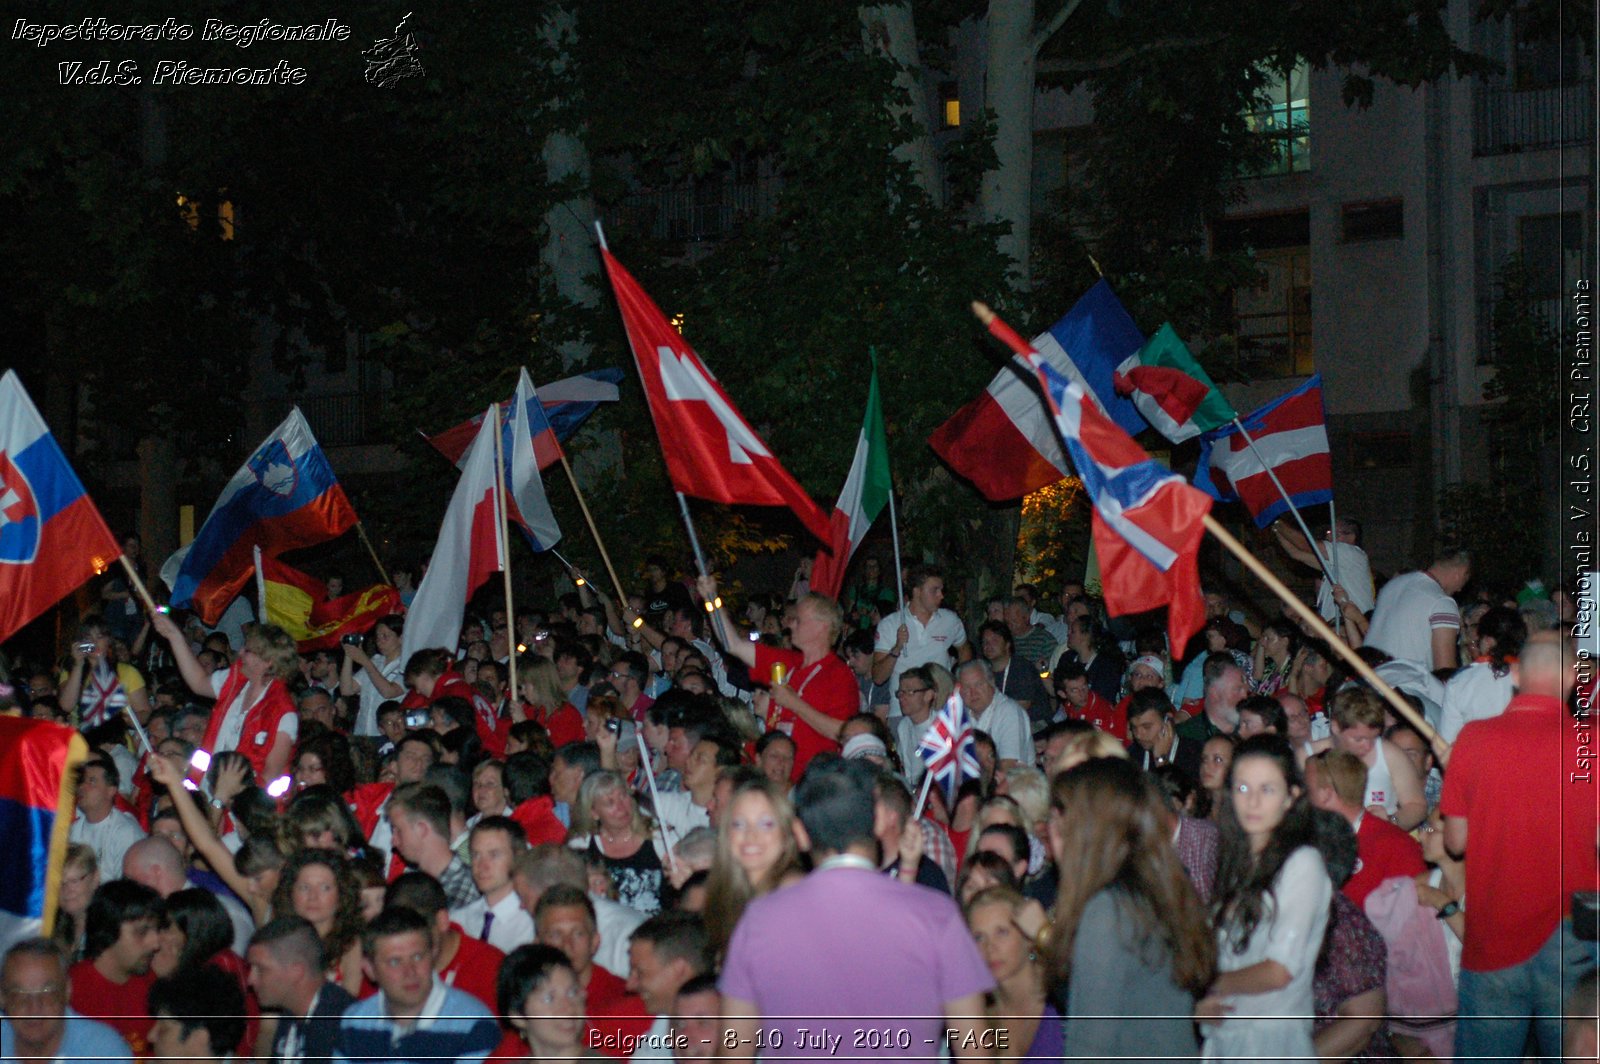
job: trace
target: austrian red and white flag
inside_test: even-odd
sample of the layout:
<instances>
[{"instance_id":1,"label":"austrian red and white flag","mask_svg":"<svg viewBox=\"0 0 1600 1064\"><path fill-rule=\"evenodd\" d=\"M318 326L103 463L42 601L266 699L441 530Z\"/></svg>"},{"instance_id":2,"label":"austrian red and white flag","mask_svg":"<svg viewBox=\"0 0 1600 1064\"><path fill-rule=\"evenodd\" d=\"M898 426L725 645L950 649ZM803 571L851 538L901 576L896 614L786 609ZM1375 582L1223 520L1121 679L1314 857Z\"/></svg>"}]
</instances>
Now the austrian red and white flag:
<instances>
[{"instance_id":1,"label":"austrian red and white flag","mask_svg":"<svg viewBox=\"0 0 1600 1064\"><path fill-rule=\"evenodd\" d=\"M495 463L495 435L499 426L498 411L491 406L461 464L462 473L442 523L429 567L408 611L403 637L402 660L408 660L414 651L434 647L456 648L467 601L478 588L504 565L504 545Z\"/></svg>"},{"instance_id":2,"label":"austrian red and white flag","mask_svg":"<svg viewBox=\"0 0 1600 1064\"><path fill-rule=\"evenodd\" d=\"M814 536L827 543L830 537L829 518L792 477L738 411L713 375L645 292L608 251L602 248L602 256L615 292L673 486L680 493L727 504L789 507Z\"/></svg>"}]
</instances>

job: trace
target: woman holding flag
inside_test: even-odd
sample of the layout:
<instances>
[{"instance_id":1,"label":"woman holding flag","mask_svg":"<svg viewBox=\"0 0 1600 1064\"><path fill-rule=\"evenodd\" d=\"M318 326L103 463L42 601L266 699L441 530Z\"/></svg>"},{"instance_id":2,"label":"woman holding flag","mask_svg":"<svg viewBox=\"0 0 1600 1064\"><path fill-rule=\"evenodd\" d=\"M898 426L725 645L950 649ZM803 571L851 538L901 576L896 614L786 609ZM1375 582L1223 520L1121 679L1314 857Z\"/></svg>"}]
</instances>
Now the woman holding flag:
<instances>
[{"instance_id":1,"label":"woman holding flag","mask_svg":"<svg viewBox=\"0 0 1600 1064\"><path fill-rule=\"evenodd\" d=\"M243 652L229 669L210 673L199 662L183 634L167 614L156 613L151 620L159 634L169 642L183 680L194 694L217 700L196 758L204 752L206 764L194 763L203 773L212 756L235 749L249 760L258 780L273 781L286 776L298 731L298 713L284 681L298 669L298 653L294 640L275 625L255 625L245 636Z\"/></svg>"},{"instance_id":2,"label":"woman holding flag","mask_svg":"<svg viewBox=\"0 0 1600 1064\"><path fill-rule=\"evenodd\" d=\"M728 636L737 631L718 597L716 579L706 575L699 577L698 589L714 615L714 626L728 654L745 663L758 683L769 679L772 704L765 730L782 730L794 739L796 751L792 780L798 782L812 757L825 750L837 751L843 722L857 712L860 695L855 675L833 650L843 630L843 613L835 600L810 592L799 600L791 635L794 650L785 649Z\"/></svg>"}]
</instances>

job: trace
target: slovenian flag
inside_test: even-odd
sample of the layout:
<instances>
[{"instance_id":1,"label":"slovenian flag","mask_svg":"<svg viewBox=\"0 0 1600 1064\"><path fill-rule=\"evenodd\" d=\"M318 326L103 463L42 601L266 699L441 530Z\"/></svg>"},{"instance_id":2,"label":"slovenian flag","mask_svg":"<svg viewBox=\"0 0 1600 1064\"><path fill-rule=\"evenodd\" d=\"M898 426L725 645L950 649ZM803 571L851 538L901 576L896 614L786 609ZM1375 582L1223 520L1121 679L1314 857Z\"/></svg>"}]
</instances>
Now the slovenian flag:
<instances>
[{"instance_id":1,"label":"slovenian flag","mask_svg":"<svg viewBox=\"0 0 1600 1064\"><path fill-rule=\"evenodd\" d=\"M335 538L354 526L358 518L303 416L297 406L228 482L195 539L172 555L162 567L161 577L172 590L172 608L193 608L207 625L214 625L232 600L249 583L254 571L253 552L258 547L265 558Z\"/></svg>"},{"instance_id":2,"label":"slovenian flag","mask_svg":"<svg viewBox=\"0 0 1600 1064\"><path fill-rule=\"evenodd\" d=\"M0 377L0 643L65 596L112 564L123 553L13 370Z\"/></svg>"},{"instance_id":3,"label":"slovenian flag","mask_svg":"<svg viewBox=\"0 0 1600 1064\"><path fill-rule=\"evenodd\" d=\"M1169 323L1163 325L1143 346L1117 369L1115 384L1118 393L1129 397L1149 424L1173 443L1179 443L1229 423L1237 415Z\"/></svg>"},{"instance_id":4,"label":"slovenian flag","mask_svg":"<svg viewBox=\"0 0 1600 1064\"><path fill-rule=\"evenodd\" d=\"M87 757L87 747L81 735L71 728L48 721L0 715L0 838L5 840L9 859L0 863L0 952L24 938L50 933L53 927L74 806L75 770Z\"/></svg>"},{"instance_id":5,"label":"slovenian flag","mask_svg":"<svg viewBox=\"0 0 1600 1064\"><path fill-rule=\"evenodd\" d=\"M1288 512L1289 506L1266 470L1272 469L1296 509L1328 503L1333 498L1330 448L1327 435L1320 375L1314 374L1307 382L1242 419L1243 431L1234 424L1203 436L1196 476L1197 485L1222 501L1240 500L1252 514L1258 527L1266 527ZM1253 449L1245 437L1245 431L1255 445Z\"/></svg>"},{"instance_id":6,"label":"slovenian flag","mask_svg":"<svg viewBox=\"0 0 1600 1064\"><path fill-rule=\"evenodd\" d=\"M970 481L988 500L1010 501L1068 477L1072 469L1033 387L1010 367L1003 367L980 396L957 411L930 436L928 443L953 470ZM1134 402L1116 392L1116 369L1146 341L1107 282L1101 280L1079 299L1067 314L1030 345L1060 375L1074 382L1107 418L1130 435L1144 430L1145 422Z\"/></svg>"},{"instance_id":7,"label":"slovenian flag","mask_svg":"<svg viewBox=\"0 0 1600 1064\"><path fill-rule=\"evenodd\" d=\"M831 517L831 551L823 550L816 553L810 584L812 590L837 600L851 558L888 501L892 488L885 428L874 359L869 386L866 410L849 473Z\"/></svg>"}]
</instances>

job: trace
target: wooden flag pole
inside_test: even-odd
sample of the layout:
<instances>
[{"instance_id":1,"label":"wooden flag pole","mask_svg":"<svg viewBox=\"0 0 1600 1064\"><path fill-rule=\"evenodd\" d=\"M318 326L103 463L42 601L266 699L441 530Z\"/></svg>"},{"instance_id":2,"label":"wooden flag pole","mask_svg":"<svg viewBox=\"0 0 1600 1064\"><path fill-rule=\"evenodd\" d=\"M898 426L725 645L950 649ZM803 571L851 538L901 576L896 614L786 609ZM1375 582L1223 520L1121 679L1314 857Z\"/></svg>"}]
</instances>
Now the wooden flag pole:
<instances>
[{"instance_id":1,"label":"wooden flag pole","mask_svg":"<svg viewBox=\"0 0 1600 1064\"><path fill-rule=\"evenodd\" d=\"M358 519L355 526L361 541L369 553L377 569L384 584L392 586L392 581L367 534L363 523Z\"/></svg>"},{"instance_id":2,"label":"wooden flag pole","mask_svg":"<svg viewBox=\"0 0 1600 1064\"><path fill-rule=\"evenodd\" d=\"M599 533L595 522L571 465L562 448L560 452L560 460L568 478L586 522L617 593L617 607L619 612L628 606L628 600L624 591L606 547Z\"/></svg>"},{"instance_id":3,"label":"wooden flag pole","mask_svg":"<svg viewBox=\"0 0 1600 1064\"><path fill-rule=\"evenodd\" d=\"M149 613L154 614L159 609L133 564L124 553L119 559L136 593Z\"/></svg>"},{"instance_id":4,"label":"wooden flag pole","mask_svg":"<svg viewBox=\"0 0 1600 1064\"><path fill-rule=\"evenodd\" d=\"M508 667L509 696L513 706L520 704L521 696L517 676L516 614L514 610L510 556L508 508L498 406L491 408L493 438L495 447L497 531L499 542L509 638Z\"/></svg>"},{"instance_id":5,"label":"wooden flag pole","mask_svg":"<svg viewBox=\"0 0 1600 1064\"><path fill-rule=\"evenodd\" d=\"M1204 519L1205 529L1232 553L1343 659L1346 664L1384 698L1399 716L1414 726L1431 745L1439 737L1422 715L1384 680L1340 638L1332 631L1318 613L1290 591L1271 571L1211 515L1207 514Z\"/></svg>"}]
</instances>

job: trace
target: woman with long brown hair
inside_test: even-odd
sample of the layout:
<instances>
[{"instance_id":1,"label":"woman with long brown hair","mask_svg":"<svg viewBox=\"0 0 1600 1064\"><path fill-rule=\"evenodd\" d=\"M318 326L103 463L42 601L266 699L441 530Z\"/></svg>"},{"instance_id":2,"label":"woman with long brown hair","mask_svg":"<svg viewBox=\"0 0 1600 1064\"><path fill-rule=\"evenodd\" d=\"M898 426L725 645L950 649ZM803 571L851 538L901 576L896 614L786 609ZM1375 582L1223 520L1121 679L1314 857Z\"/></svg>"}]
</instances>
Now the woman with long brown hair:
<instances>
[{"instance_id":1,"label":"woman with long brown hair","mask_svg":"<svg viewBox=\"0 0 1600 1064\"><path fill-rule=\"evenodd\" d=\"M794 810L783 788L762 777L744 782L735 787L719 830L717 853L708 878L704 917L713 954L719 956L725 949L739 919L750 901L801 877Z\"/></svg>"},{"instance_id":2,"label":"woman with long brown hair","mask_svg":"<svg viewBox=\"0 0 1600 1064\"><path fill-rule=\"evenodd\" d=\"M347 859L336 850L300 849L291 854L281 875L272 905L275 914L300 916L312 924L322 941L331 977L352 994L359 993L362 979L360 938L363 927L360 886Z\"/></svg>"},{"instance_id":3,"label":"woman with long brown hair","mask_svg":"<svg viewBox=\"0 0 1600 1064\"><path fill-rule=\"evenodd\" d=\"M1148 778L1128 760L1097 758L1054 777L1049 834L1060 877L1054 923L1048 939L1047 970L1067 1021L1063 1058L1146 1059L1193 1057L1198 1051L1190 1012L1213 978L1216 945L1202 907L1167 834L1161 800Z\"/></svg>"}]
</instances>

